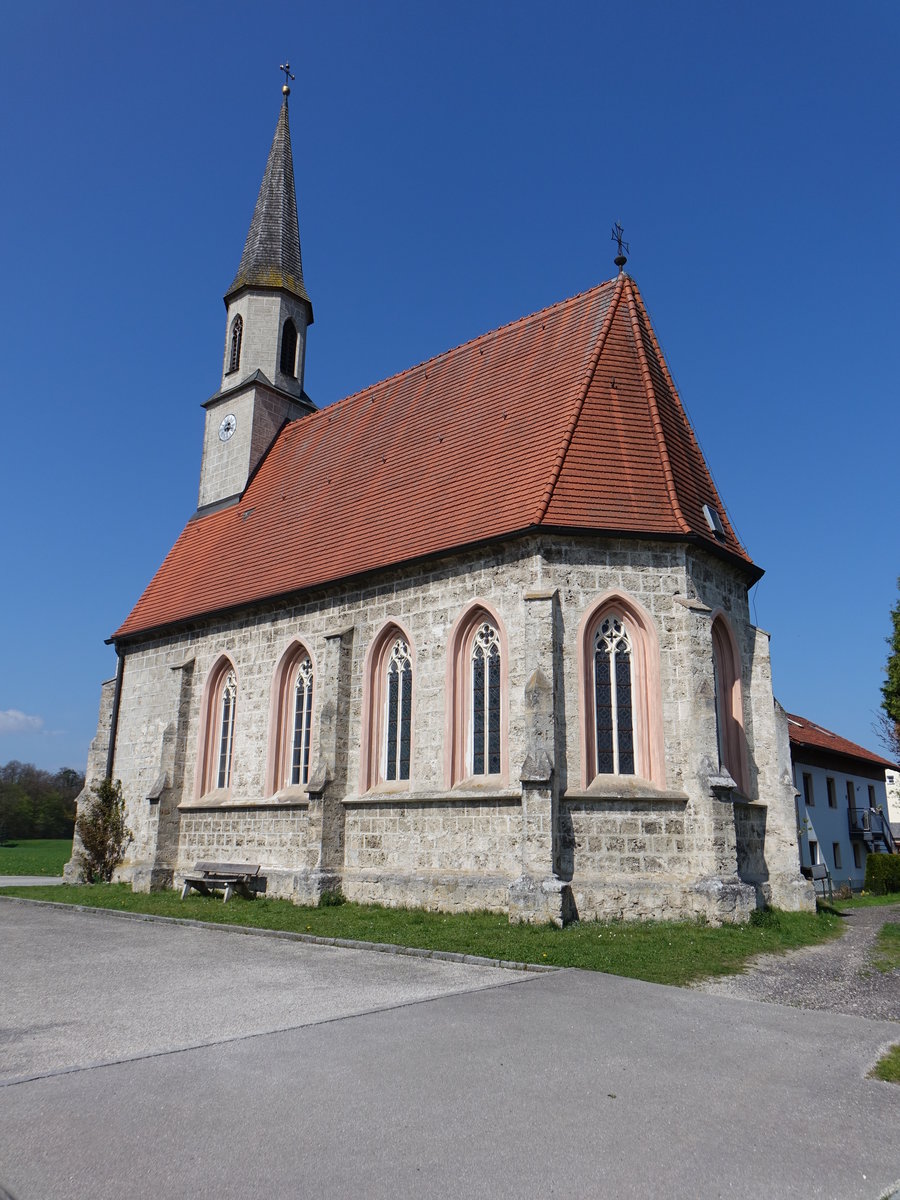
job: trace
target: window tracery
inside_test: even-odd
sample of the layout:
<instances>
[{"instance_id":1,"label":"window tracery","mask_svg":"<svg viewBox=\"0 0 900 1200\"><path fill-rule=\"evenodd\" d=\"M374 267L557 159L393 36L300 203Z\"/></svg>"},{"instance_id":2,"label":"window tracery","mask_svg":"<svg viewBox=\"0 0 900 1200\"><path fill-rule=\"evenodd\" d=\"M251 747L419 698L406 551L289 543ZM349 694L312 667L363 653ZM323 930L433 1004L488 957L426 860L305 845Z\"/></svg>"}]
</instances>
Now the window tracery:
<instances>
[{"instance_id":1,"label":"window tracery","mask_svg":"<svg viewBox=\"0 0 900 1200\"><path fill-rule=\"evenodd\" d=\"M240 364L243 324L242 316L237 314L232 323L231 330L228 373L231 373L239 369Z\"/></svg>"},{"instance_id":2,"label":"window tracery","mask_svg":"<svg viewBox=\"0 0 900 1200\"><path fill-rule=\"evenodd\" d=\"M597 774L635 774L632 657L631 639L620 616L611 614L604 618L597 629L594 640L594 665L596 764Z\"/></svg>"}]
</instances>

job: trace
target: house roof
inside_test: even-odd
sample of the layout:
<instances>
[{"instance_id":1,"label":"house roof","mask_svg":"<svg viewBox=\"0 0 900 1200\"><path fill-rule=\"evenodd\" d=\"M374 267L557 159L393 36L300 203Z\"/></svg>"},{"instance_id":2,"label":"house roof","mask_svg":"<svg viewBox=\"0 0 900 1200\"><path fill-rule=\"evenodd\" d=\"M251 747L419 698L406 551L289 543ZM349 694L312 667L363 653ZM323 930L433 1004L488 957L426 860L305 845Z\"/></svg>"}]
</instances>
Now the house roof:
<instances>
[{"instance_id":1,"label":"house roof","mask_svg":"<svg viewBox=\"0 0 900 1200\"><path fill-rule=\"evenodd\" d=\"M799 749L810 748L829 752L887 768L896 767L893 763L834 733L798 715L786 713L791 746Z\"/></svg>"},{"instance_id":2,"label":"house roof","mask_svg":"<svg viewBox=\"0 0 900 1200\"><path fill-rule=\"evenodd\" d=\"M225 297L226 301L243 287L259 287L284 289L310 304L310 325L312 321L312 307L303 279L299 231L288 114L288 100L285 94L250 226L237 273Z\"/></svg>"},{"instance_id":3,"label":"house roof","mask_svg":"<svg viewBox=\"0 0 900 1200\"><path fill-rule=\"evenodd\" d=\"M487 540L540 529L694 540L760 576L731 526L667 368L636 284L624 273L617 278L480 337L283 427L237 504L191 519L128 618L113 636L120 638ZM705 503L719 512L724 532L717 539L702 512Z\"/></svg>"}]
</instances>

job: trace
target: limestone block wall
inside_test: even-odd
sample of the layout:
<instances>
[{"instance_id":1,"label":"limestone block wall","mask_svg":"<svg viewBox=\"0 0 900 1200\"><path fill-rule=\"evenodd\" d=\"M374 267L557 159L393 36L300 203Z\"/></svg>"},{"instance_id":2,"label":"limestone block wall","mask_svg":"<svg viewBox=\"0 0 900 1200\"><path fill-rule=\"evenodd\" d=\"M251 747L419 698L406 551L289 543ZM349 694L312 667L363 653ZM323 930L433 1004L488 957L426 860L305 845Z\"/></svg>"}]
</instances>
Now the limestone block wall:
<instances>
[{"instance_id":1,"label":"limestone block wall","mask_svg":"<svg viewBox=\"0 0 900 1200\"><path fill-rule=\"evenodd\" d=\"M570 880L590 916L692 911L745 913L756 892L739 878L739 856L746 866L754 855L736 844L743 829L752 842L752 828L709 788L709 766L717 756L711 635L713 613L725 612L741 649L744 719L751 765L751 801L768 803L765 858L772 875L769 847L773 808L785 801L777 768L758 760L778 742L766 650L748 619L745 578L731 565L678 544L575 537L531 538L405 568L304 596L283 606L261 605L235 616L207 619L127 647L114 772L122 779L135 840L125 867L136 875L150 865L177 873L203 857L257 859L274 871L341 874L349 895L441 907L505 907L504 890L517 878ZM621 776L587 780L583 757L584 696L579 677L580 633L586 615L609 594L620 595L643 614L658 644L654 703L661 726L664 761L654 785ZM468 780L451 788L446 740L453 725L447 677L454 625L476 600L494 614L506 637L507 760L504 775L475 795ZM413 660L413 720L410 781L394 795L362 786L367 651L390 622L408 639ZM279 662L299 641L309 653L315 673L312 760L321 766L317 797L280 789L271 772L274 683ZM238 687L231 782L227 795L204 794L201 775L204 690L224 655L235 672Z\"/></svg>"}]
</instances>

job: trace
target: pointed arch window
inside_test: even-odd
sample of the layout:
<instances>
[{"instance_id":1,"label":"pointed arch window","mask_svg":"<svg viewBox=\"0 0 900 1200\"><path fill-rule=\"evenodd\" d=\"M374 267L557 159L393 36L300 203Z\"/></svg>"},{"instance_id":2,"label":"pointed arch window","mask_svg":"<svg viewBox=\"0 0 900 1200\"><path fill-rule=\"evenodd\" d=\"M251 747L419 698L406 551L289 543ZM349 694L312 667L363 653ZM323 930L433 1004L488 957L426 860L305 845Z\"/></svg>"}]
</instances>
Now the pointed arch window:
<instances>
[{"instance_id":1,"label":"pointed arch window","mask_svg":"<svg viewBox=\"0 0 900 1200\"><path fill-rule=\"evenodd\" d=\"M618 776L639 776L659 788L665 788L665 756L663 735L658 640L653 620L644 608L621 592L608 594L583 616L579 630L580 650L578 661L581 707L582 782L586 787L596 780Z\"/></svg>"},{"instance_id":2,"label":"pointed arch window","mask_svg":"<svg viewBox=\"0 0 900 1200\"><path fill-rule=\"evenodd\" d=\"M380 784L408 784L412 775L414 650L410 637L396 623L390 623L381 630L367 653L364 671L362 737L360 764L360 791L366 791Z\"/></svg>"},{"instance_id":3,"label":"pointed arch window","mask_svg":"<svg viewBox=\"0 0 900 1200\"><path fill-rule=\"evenodd\" d=\"M196 774L195 795L199 798L215 791L231 791L233 774L237 700L239 688L236 670L228 657L222 656L213 667L207 679L202 700L198 766Z\"/></svg>"},{"instance_id":4,"label":"pointed arch window","mask_svg":"<svg viewBox=\"0 0 900 1200\"><path fill-rule=\"evenodd\" d=\"M403 638L398 638L393 644L387 661L385 731L383 778L387 781L409 780L412 706L412 664L408 645Z\"/></svg>"},{"instance_id":5,"label":"pointed arch window","mask_svg":"<svg viewBox=\"0 0 900 1200\"><path fill-rule=\"evenodd\" d=\"M221 788L230 788L237 693L237 684L235 675L233 670L226 675L222 688L219 707L220 717L220 728L217 779L216 787Z\"/></svg>"},{"instance_id":6,"label":"pointed arch window","mask_svg":"<svg viewBox=\"0 0 900 1200\"><path fill-rule=\"evenodd\" d=\"M243 324L242 316L238 313L232 321L229 346L228 373L236 372L239 368L240 364Z\"/></svg>"},{"instance_id":7,"label":"pointed arch window","mask_svg":"<svg viewBox=\"0 0 900 1200\"><path fill-rule=\"evenodd\" d=\"M451 787L473 777L494 777L501 786L507 774L508 752L506 682L506 640L501 620L480 601L475 601L467 608L454 625L448 643L448 702L446 707L445 744L445 771Z\"/></svg>"},{"instance_id":8,"label":"pointed arch window","mask_svg":"<svg viewBox=\"0 0 900 1200\"><path fill-rule=\"evenodd\" d=\"M311 655L303 643L298 640L291 643L279 662L273 680L269 733L269 750L266 778L266 792L270 795L288 787L305 788L309 782L312 750L314 746L313 725L315 690L315 670Z\"/></svg>"},{"instance_id":9,"label":"pointed arch window","mask_svg":"<svg viewBox=\"0 0 900 1200\"><path fill-rule=\"evenodd\" d=\"M712 627L712 639L716 732L719 764L727 770L743 794L748 795L749 782L746 741L743 725L743 709L741 679L742 670L740 654L731 628L723 615L715 616Z\"/></svg>"},{"instance_id":10,"label":"pointed arch window","mask_svg":"<svg viewBox=\"0 0 900 1200\"><path fill-rule=\"evenodd\" d=\"M296 374L296 360L298 336L296 326L290 317L285 320L282 331L280 362L280 369L282 373L293 378Z\"/></svg>"},{"instance_id":11,"label":"pointed arch window","mask_svg":"<svg viewBox=\"0 0 900 1200\"><path fill-rule=\"evenodd\" d=\"M598 774L631 775L635 773L632 653L631 639L620 615L611 613L601 621L594 636L594 711L595 761Z\"/></svg>"}]
</instances>

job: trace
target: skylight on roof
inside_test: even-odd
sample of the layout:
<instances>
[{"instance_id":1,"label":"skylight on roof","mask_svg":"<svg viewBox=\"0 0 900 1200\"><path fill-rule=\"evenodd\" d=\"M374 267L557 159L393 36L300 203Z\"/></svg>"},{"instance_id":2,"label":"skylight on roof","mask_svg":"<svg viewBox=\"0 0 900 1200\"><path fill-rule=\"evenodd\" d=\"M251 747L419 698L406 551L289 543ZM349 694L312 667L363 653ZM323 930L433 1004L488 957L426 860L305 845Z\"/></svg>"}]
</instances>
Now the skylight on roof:
<instances>
[{"instance_id":1,"label":"skylight on roof","mask_svg":"<svg viewBox=\"0 0 900 1200\"><path fill-rule=\"evenodd\" d=\"M710 529L717 538L724 540L725 536L724 528L721 519L717 510L708 504L702 505L702 511L706 521Z\"/></svg>"}]
</instances>

